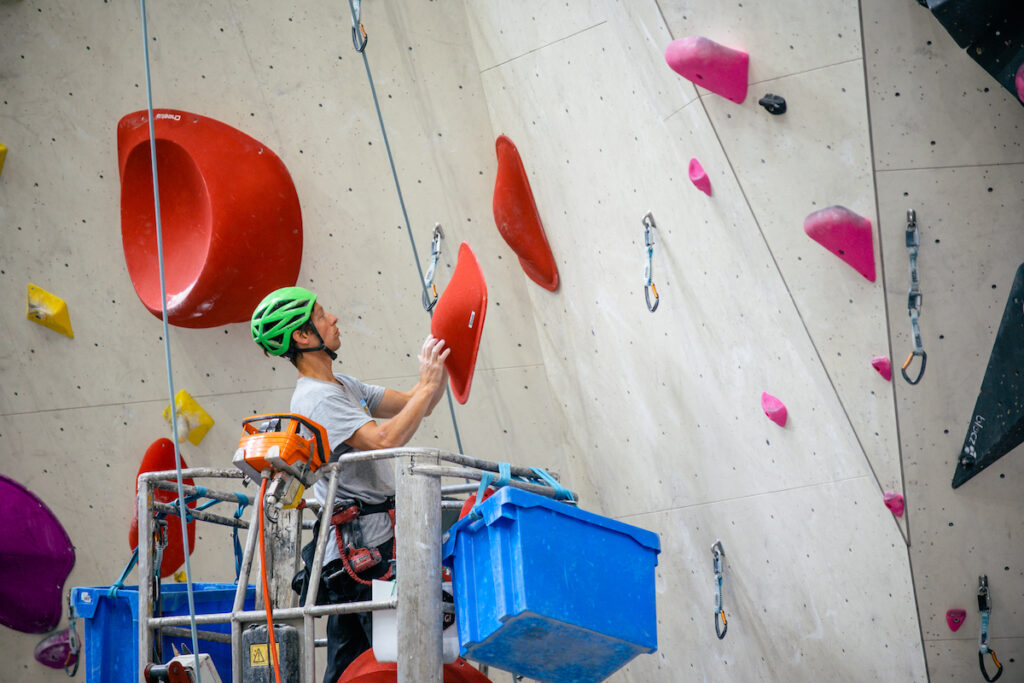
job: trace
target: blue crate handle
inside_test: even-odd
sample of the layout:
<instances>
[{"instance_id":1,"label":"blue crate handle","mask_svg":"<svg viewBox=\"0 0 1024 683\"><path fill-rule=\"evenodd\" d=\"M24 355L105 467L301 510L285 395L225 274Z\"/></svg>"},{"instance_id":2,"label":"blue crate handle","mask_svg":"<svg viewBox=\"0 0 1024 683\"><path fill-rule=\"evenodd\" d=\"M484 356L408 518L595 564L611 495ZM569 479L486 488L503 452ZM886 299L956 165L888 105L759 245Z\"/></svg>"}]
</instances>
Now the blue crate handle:
<instances>
[{"instance_id":1,"label":"blue crate handle","mask_svg":"<svg viewBox=\"0 0 1024 683\"><path fill-rule=\"evenodd\" d=\"M538 478L542 480L554 489L555 496L556 500L564 500L573 501L574 499L570 490L564 487L552 476L542 468L536 467L529 468L536 474Z\"/></svg>"}]
</instances>

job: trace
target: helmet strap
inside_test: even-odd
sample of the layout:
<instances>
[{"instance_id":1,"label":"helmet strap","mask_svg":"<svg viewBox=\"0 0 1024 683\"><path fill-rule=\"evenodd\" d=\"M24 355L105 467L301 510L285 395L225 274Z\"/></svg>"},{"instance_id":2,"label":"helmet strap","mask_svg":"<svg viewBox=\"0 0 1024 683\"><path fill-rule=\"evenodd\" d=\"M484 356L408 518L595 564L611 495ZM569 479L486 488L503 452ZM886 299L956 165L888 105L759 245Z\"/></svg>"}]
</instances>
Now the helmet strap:
<instances>
[{"instance_id":1,"label":"helmet strap","mask_svg":"<svg viewBox=\"0 0 1024 683\"><path fill-rule=\"evenodd\" d=\"M294 347L290 350L295 352L296 354L320 351L324 351L330 358L333 361L337 359L337 353L329 349L325 344L317 329L313 325L313 331L320 343L320 345L316 347L304 348L298 348Z\"/></svg>"}]
</instances>

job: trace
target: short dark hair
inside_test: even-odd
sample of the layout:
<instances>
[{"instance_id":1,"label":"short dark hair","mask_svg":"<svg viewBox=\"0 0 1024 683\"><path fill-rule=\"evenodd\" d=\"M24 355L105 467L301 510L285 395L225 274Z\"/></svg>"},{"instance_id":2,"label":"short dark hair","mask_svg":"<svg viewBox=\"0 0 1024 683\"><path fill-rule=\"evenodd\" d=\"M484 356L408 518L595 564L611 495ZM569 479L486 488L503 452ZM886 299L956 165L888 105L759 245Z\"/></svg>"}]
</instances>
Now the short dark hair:
<instances>
[{"instance_id":1,"label":"short dark hair","mask_svg":"<svg viewBox=\"0 0 1024 683\"><path fill-rule=\"evenodd\" d=\"M286 358L287 358L292 365L296 367L296 360L299 354L299 353L295 351L291 344L291 340L289 340L289 347L287 351L280 356ZM314 333L318 333L311 319L308 320L292 332ZM270 355L266 349L263 350L265 356L269 357Z\"/></svg>"}]
</instances>

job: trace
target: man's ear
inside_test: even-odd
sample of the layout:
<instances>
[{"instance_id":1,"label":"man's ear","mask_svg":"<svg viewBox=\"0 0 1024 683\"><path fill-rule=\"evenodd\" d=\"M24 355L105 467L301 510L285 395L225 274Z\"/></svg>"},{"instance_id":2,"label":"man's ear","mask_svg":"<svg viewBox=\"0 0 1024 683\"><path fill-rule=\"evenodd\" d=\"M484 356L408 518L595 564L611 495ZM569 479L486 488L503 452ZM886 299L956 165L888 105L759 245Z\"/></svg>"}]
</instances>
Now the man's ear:
<instances>
[{"instance_id":1,"label":"man's ear","mask_svg":"<svg viewBox=\"0 0 1024 683\"><path fill-rule=\"evenodd\" d=\"M308 337L308 333L300 330L294 330L291 335L292 342L296 342L302 344L306 342Z\"/></svg>"}]
</instances>

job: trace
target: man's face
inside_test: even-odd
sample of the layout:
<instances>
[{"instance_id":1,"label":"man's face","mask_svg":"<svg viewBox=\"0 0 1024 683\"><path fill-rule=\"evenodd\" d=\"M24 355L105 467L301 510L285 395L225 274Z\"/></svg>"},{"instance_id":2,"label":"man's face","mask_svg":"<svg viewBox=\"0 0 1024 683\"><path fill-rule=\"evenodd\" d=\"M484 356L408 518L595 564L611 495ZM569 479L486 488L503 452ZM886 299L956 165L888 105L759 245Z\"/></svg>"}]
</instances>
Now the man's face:
<instances>
[{"instance_id":1,"label":"man's face","mask_svg":"<svg viewBox=\"0 0 1024 683\"><path fill-rule=\"evenodd\" d=\"M311 320L316 328L327 347L333 351L337 351L340 347L340 332L337 326L338 318L335 316L327 313L319 303L315 303L311 316Z\"/></svg>"}]
</instances>

